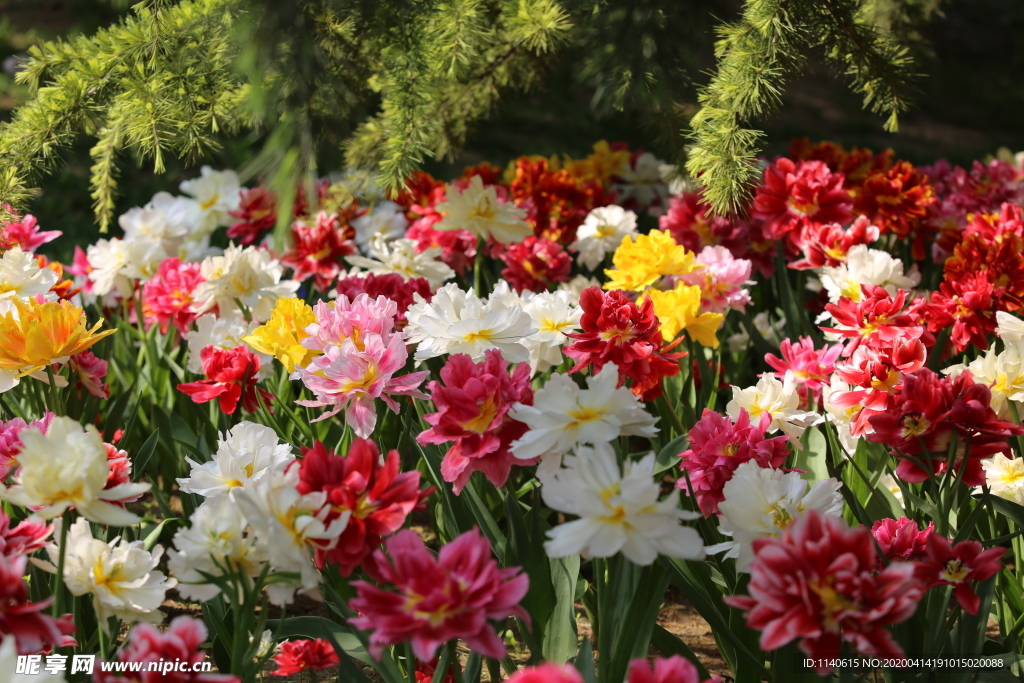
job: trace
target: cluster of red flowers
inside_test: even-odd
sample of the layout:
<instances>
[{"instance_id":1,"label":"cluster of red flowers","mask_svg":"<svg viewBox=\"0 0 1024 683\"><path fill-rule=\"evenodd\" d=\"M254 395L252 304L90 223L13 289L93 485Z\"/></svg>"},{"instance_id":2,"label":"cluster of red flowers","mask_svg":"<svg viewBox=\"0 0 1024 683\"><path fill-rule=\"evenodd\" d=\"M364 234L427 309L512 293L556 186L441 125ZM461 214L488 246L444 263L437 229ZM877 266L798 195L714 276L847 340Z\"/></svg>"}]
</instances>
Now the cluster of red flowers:
<instances>
[{"instance_id":1,"label":"cluster of red flowers","mask_svg":"<svg viewBox=\"0 0 1024 683\"><path fill-rule=\"evenodd\" d=\"M620 383L627 377L632 378L632 391L646 401L658 398L662 393L662 379L679 374L680 369L678 360L686 354L681 352L671 353L664 343L658 318L654 313L652 301L647 297L639 307L619 290L605 292L595 286L582 291L579 304L583 311L580 324L583 331L566 335L576 341L564 349L565 355L577 361L569 372L573 373L592 366L592 372L598 372L609 362L616 364L620 371Z\"/></svg>"},{"instance_id":2,"label":"cluster of red flowers","mask_svg":"<svg viewBox=\"0 0 1024 683\"><path fill-rule=\"evenodd\" d=\"M70 636L75 630L73 615L69 614L54 618L48 614L53 597L37 602L32 602L29 597L29 588L24 578L28 573L27 563L29 554L47 545L53 532L53 526L45 524L37 519L29 518L12 527L10 517L0 512L0 639L14 636L18 654L31 654L49 652L55 647L72 646L78 644Z\"/></svg>"},{"instance_id":3,"label":"cluster of red flowers","mask_svg":"<svg viewBox=\"0 0 1024 683\"><path fill-rule=\"evenodd\" d=\"M957 241L950 240L952 254L943 263L944 280L925 306L929 322L929 329L936 332L950 328L950 339L957 351L963 351L970 343L982 349L988 346L987 337L996 327L995 315L996 311L1015 311L1024 307L1024 222L1019 205L1007 203L1001 206L998 213L977 213L959 233Z\"/></svg>"},{"instance_id":4,"label":"cluster of red flowers","mask_svg":"<svg viewBox=\"0 0 1024 683\"><path fill-rule=\"evenodd\" d=\"M259 369L261 364L260 358L245 346L239 346L229 349L223 349L211 345L202 349L200 356L204 373L207 379L177 385L178 390L191 397L194 402L203 403L216 399L222 412L229 415L234 413L240 402L245 412L254 413L259 408L259 395L269 409L273 396L266 390L257 386Z\"/></svg>"},{"instance_id":5,"label":"cluster of red flowers","mask_svg":"<svg viewBox=\"0 0 1024 683\"><path fill-rule=\"evenodd\" d=\"M325 521L331 521L347 511L351 513L348 523L335 546L329 550L316 549L316 562L321 568L326 561L336 565L343 576L350 576L383 541L400 529L413 511L422 508L433 488L421 489L419 471L400 472L400 454L392 449L382 461L380 451L372 440L356 438L345 457L333 454L318 440L312 448L302 448L303 458L300 462L298 492L304 494L320 491L325 493L329 512Z\"/></svg>"},{"instance_id":6,"label":"cluster of red flowers","mask_svg":"<svg viewBox=\"0 0 1024 683\"><path fill-rule=\"evenodd\" d=\"M771 422L771 415L765 411L756 425L751 423L747 412L742 409L735 423L715 411L706 409L688 435L690 448L678 455L682 460L680 466L685 473L675 484L690 495L695 495L701 511L707 516L718 513L718 506L724 499L723 489L739 465L750 460L756 461L763 468L780 469L790 453L787 436L766 437L765 433Z\"/></svg>"},{"instance_id":7,"label":"cluster of red flowers","mask_svg":"<svg viewBox=\"0 0 1024 683\"><path fill-rule=\"evenodd\" d=\"M973 615L978 613L980 599L971 586L971 582L987 580L1001 569L1000 559L1006 550L998 547L983 550L981 544L976 541L962 541L954 545L947 539L936 533L934 521L922 530L913 520L902 517L898 520L890 519L879 520L872 525L871 533L887 561L913 563L916 578L925 590L938 586L954 585L954 596L965 611Z\"/></svg>"},{"instance_id":8,"label":"cluster of red flowers","mask_svg":"<svg viewBox=\"0 0 1024 683\"><path fill-rule=\"evenodd\" d=\"M510 245L499 256L506 266L500 274L518 293L526 290L539 292L546 291L551 284L567 281L572 265L572 259L569 253L558 243L542 237L529 236L522 242Z\"/></svg>"},{"instance_id":9,"label":"cluster of red flowers","mask_svg":"<svg viewBox=\"0 0 1024 683\"><path fill-rule=\"evenodd\" d=\"M529 615L519 604L528 591L529 580L519 567L499 568L488 540L475 528L443 546L435 557L413 531L403 530L384 543L387 552L376 550L363 566L364 571L378 583L394 586L395 592L364 581L352 582L358 593L348 604L361 615L350 622L355 626L371 632L369 651L378 659L386 646L411 641L413 652L419 660L430 661L443 643L456 638L464 640L469 648L488 657L503 658L508 651L490 622L516 616L529 626Z\"/></svg>"},{"instance_id":10,"label":"cluster of red flowers","mask_svg":"<svg viewBox=\"0 0 1024 683\"><path fill-rule=\"evenodd\" d=\"M868 417L872 430L867 436L868 440L885 443L900 461L895 473L907 482L921 482L953 465L953 471L969 487L979 486L986 483L981 461L997 453L1011 456L1008 436L1024 434L1024 428L999 419L990 406L991 392L987 386L975 383L970 372L965 371L954 378L940 376L925 367L906 376L892 396L888 409Z\"/></svg>"},{"instance_id":11,"label":"cluster of red flowers","mask_svg":"<svg viewBox=\"0 0 1024 683\"><path fill-rule=\"evenodd\" d=\"M204 281L199 263L183 263L177 258L168 258L161 262L154 277L144 284L142 290L143 314L147 324L159 323L161 332L166 333L170 324L174 326L182 336L186 335L195 319L193 292L198 285Z\"/></svg>"},{"instance_id":12,"label":"cluster of red flowers","mask_svg":"<svg viewBox=\"0 0 1024 683\"><path fill-rule=\"evenodd\" d=\"M592 209L612 203L601 184L594 180L583 179L574 175L567 169L552 169L547 159L522 157L515 161L514 177L509 186L509 195L518 206L526 211L528 222L532 225L537 236L565 246L573 242L578 228Z\"/></svg>"},{"instance_id":13,"label":"cluster of red flowers","mask_svg":"<svg viewBox=\"0 0 1024 683\"><path fill-rule=\"evenodd\" d=\"M756 560L752 563L748 594L724 598L727 604L745 611L748 626L761 631L760 645L763 650L774 650L798 638L800 650L814 657L839 654L843 640L850 643L856 651L881 656L901 656L903 652L886 627L904 621L913 615L925 589L915 578L915 564L896 562L877 572L878 559L871 531L863 528L849 528L842 519L810 510L784 531L780 539L764 538L753 541ZM822 676L832 670L826 659L814 667Z\"/></svg>"},{"instance_id":14,"label":"cluster of red flowers","mask_svg":"<svg viewBox=\"0 0 1024 683\"><path fill-rule=\"evenodd\" d=\"M494 485L500 487L507 481L513 464L528 465L537 462L520 460L511 455L510 444L526 432L526 425L510 418L507 412L517 403L532 404L531 372L527 363L518 364L511 372L500 350L494 349L486 351L484 361L475 364L467 354L453 354L440 372L440 382L431 380L427 387L438 412L426 414L422 418L432 427L417 435L417 441L426 444L440 444L454 442L445 454L441 467L442 478L452 483L454 494L459 494L474 472L482 471Z\"/></svg>"},{"instance_id":15,"label":"cluster of red flowers","mask_svg":"<svg viewBox=\"0 0 1024 683\"><path fill-rule=\"evenodd\" d=\"M855 436L870 432L869 417L892 410L903 377L922 368L926 358L925 329L917 323L917 318L906 310L907 293L901 289L894 297L882 287L863 285L859 302L845 296L836 304L827 304L826 309L837 326L823 329L849 339L842 352L843 360L835 362L835 372L842 381L852 386L849 390L833 392L828 400L837 407L858 411L851 430Z\"/></svg>"},{"instance_id":16,"label":"cluster of red flowers","mask_svg":"<svg viewBox=\"0 0 1024 683\"><path fill-rule=\"evenodd\" d=\"M302 282L314 276L314 284L318 290L326 292L334 281L342 271L341 259L345 256L355 254L354 231L352 227L340 219L337 213L328 214L321 210L315 218L309 221L297 220L292 225L291 231L293 248L281 258L281 263L293 269L293 278Z\"/></svg>"},{"instance_id":17,"label":"cluster of red flowers","mask_svg":"<svg viewBox=\"0 0 1024 683\"><path fill-rule=\"evenodd\" d=\"M288 676L298 674L307 670L312 671L330 668L339 664L341 660L330 643L322 639L299 639L285 642L280 645L280 650L273 658L278 667L270 674L278 676Z\"/></svg>"},{"instance_id":18,"label":"cluster of red flowers","mask_svg":"<svg viewBox=\"0 0 1024 683\"><path fill-rule=\"evenodd\" d=\"M354 300L358 294L366 294L372 299L383 296L397 304L397 313L395 317L395 327L402 330L407 322L405 313L414 302L416 293L425 300L430 300L434 291L426 279L417 277L407 279L396 273L378 275L370 273L364 276L348 276L338 280L336 289L338 296L347 296L349 300Z\"/></svg>"},{"instance_id":19,"label":"cluster of red flowers","mask_svg":"<svg viewBox=\"0 0 1024 683\"><path fill-rule=\"evenodd\" d=\"M815 349L813 341L810 337L801 337L795 345L787 338L780 343L781 358L770 353L765 356L765 362L776 371L775 375L781 379L790 371L797 380L802 406L810 410L817 410L820 406L823 386L828 383L831 376L835 369L834 365L843 350L843 344L836 344L819 349Z\"/></svg>"}]
</instances>

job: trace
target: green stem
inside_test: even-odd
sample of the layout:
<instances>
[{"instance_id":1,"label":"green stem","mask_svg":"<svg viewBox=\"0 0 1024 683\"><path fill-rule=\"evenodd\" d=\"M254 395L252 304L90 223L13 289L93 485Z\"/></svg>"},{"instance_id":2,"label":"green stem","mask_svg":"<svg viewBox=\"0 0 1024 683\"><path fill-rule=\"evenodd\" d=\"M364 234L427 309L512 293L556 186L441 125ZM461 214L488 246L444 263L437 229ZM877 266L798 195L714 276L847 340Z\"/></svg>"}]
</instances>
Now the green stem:
<instances>
[{"instance_id":1,"label":"green stem","mask_svg":"<svg viewBox=\"0 0 1024 683\"><path fill-rule=\"evenodd\" d=\"M473 285L474 291L477 297L482 297L481 289L482 265L483 253L485 245L485 240L480 238L477 249L477 253L474 260L473 273Z\"/></svg>"},{"instance_id":2,"label":"green stem","mask_svg":"<svg viewBox=\"0 0 1024 683\"><path fill-rule=\"evenodd\" d=\"M412 648L411 643L408 642L404 645L406 661L406 674L409 683L416 683L416 660Z\"/></svg>"},{"instance_id":3,"label":"green stem","mask_svg":"<svg viewBox=\"0 0 1024 683\"><path fill-rule=\"evenodd\" d=\"M105 622L100 624L98 635L98 639L99 655L102 660L107 660L107 645L106 628L108 624Z\"/></svg>"},{"instance_id":4,"label":"green stem","mask_svg":"<svg viewBox=\"0 0 1024 683\"><path fill-rule=\"evenodd\" d=\"M51 364L47 364L45 369L48 379L49 392L53 404L50 410L59 416L64 414L63 411L60 400L60 396L57 390L56 377Z\"/></svg>"},{"instance_id":5,"label":"green stem","mask_svg":"<svg viewBox=\"0 0 1024 683\"><path fill-rule=\"evenodd\" d=\"M52 610L52 616L57 619L62 615L64 602L64 569L65 563L67 538L71 521L71 511L65 511L61 521L60 542L59 540L57 571L55 578L53 593L55 597Z\"/></svg>"},{"instance_id":6,"label":"green stem","mask_svg":"<svg viewBox=\"0 0 1024 683\"><path fill-rule=\"evenodd\" d=\"M661 403L665 408L671 423L677 432L676 436L680 436L687 433L687 430L680 419L678 415L672 406L670 400L663 396L661 398Z\"/></svg>"}]
</instances>

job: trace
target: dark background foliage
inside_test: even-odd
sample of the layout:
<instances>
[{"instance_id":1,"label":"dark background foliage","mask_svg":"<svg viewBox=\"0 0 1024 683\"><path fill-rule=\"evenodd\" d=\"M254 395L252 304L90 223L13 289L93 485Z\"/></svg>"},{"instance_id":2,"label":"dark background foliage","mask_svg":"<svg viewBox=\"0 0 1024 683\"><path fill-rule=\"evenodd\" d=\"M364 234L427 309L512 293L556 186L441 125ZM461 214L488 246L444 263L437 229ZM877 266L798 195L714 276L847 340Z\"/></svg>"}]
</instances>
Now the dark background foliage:
<instances>
[{"instance_id":1,"label":"dark background foliage","mask_svg":"<svg viewBox=\"0 0 1024 683\"><path fill-rule=\"evenodd\" d=\"M840 77L823 68L806 71L785 90L783 109L760 125L765 131L768 154L784 153L793 137L805 137L879 149L892 147L900 157L927 164L942 156L961 165L994 153L999 147L1024 151L1024 39L1024 4L1016 0L945 0L927 20L917 24L911 36L918 78L913 110L902 118L899 134L885 134L878 118L863 110L857 97L846 89ZM452 162L430 162L426 169L442 177L457 173L463 166L485 160L502 165L520 154L556 154L585 155L596 140L625 141L632 147L650 149L664 159L676 158L678 140L653 123L619 111L616 87L624 76L602 65L619 63L614 51L639 40L669 51L667 63L680 62L680 70L660 72L655 87L667 89L668 100L694 101L697 83L690 81L684 73L705 73L713 67L713 29L717 22L734 18L738 5L730 0L695 0L677 3L675 13L663 27L652 21L646 1L608 2L605 11L616 13L616 21L600 35L583 36L543 64L543 78L529 92L507 96L489 119L475 128L464 151ZM11 77L13 59L38 39L88 32L117 20L128 8L128 3L116 0L0 0L0 120L7 119L26 93ZM96 232L88 190L88 141L64 153L65 165L45 181L31 208L45 229L62 229L67 235L53 246L52 254L67 259L74 244L93 238ZM158 190L176 191L177 182L198 172L169 160L168 172L158 177L142 168L123 179L117 213L147 201ZM256 139L238 139L228 144L213 166L238 167L260 147ZM340 152L321 159L321 169L337 168L342 164ZM599 54L585 46L605 45Z\"/></svg>"}]
</instances>

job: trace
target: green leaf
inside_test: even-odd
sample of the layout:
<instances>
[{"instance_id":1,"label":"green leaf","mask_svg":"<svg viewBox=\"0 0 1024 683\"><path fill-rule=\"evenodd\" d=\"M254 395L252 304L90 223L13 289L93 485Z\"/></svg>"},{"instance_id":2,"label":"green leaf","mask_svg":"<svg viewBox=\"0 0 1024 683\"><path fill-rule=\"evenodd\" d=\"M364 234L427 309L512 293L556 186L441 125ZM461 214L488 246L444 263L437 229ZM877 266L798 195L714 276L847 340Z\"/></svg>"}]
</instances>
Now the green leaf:
<instances>
[{"instance_id":1,"label":"green leaf","mask_svg":"<svg viewBox=\"0 0 1024 683\"><path fill-rule=\"evenodd\" d=\"M807 428L801 440L804 447L795 453L795 462L794 467L805 472L802 476L811 483L829 478L827 454L828 442L824 434L817 428Z\"/></svg>"},{"instance_id":2,"label":"green leaf","mask_svg":"<svg viewBox=\"0 0 1024 683\"><path fill-rule=\"evenodd\" d=\"M159 441L160 432L157 428L143 444L136 455L133 466L136 477L140 475L144 472L146 467L154 452Z\"/></svg>"},{"instance_id":3,"label":"green leaf","mask_svg":"<svg viewBox=\"0 0 1024 683\"><path fill-rule=\"evenodd\" d=\"M579 648L579 652L574 660L574 666L581 674L586 683L598 683L594 663L593 649L590 639L585 636Z\"/></svg>"},{"instance_id":4,"label":"green leaf","mask_svg":"<svg viewBox=\"0 0 1024 683\"><path fill-rule=\"evenodd\" d=\"M171 518L162 521L151 530L144 540L144 546L147 552L151 550L160 540L164 533L183 525L185 521L178 518Z\"/></svg>"},{"instance_id":5,"label":"green leaf","mask_svg":"<svg viewBox=\"0 0 1024 683\"><path fill-rule=\"evenodd\" d=\"M989 499L994 509L1010 519L1018 525L1024 528L1024 507L1014 502L998 496L991 496Z\"/></svg>"},{"instance_id":6,"label":"green leaf","mask_svg":"<svg viewBox=\"0 0 1024 683\"><path fill-rule=\"evenodd\" d=\"M629 660L646 656L651 640L651 633L663 600L670 576L670 571L661 564L655 564L642 569L639 582L619 630L609 670L611 680L623 680L626 676Z\"/></svg>"},{"instance_id":7,"label":"green leaf","mask_svg":"<svg viewBox=\"0 0 1024 683\"><path fill-rule=\"evenodd\" d=\"M680 463L679 454L684 450L687 443L687 435L682 435L673 439L660 450L656 458L655 468L653 473L655 477Z\"/></svg>"},{"instance_id":8,"label":"green leaf","mask_svg":"<svg viewBox=\"0 0 1024 683\"><path fill-rule=\"evenodd\" d=\"M544 628L543 639L543 659L560 663L568 661L577 651L577 633L575 621L575 600L576 584L580 566L580 555L573 555L568 557L551 560L551 581L555 598L554 608Z\"/></svg>"},{"instance_id":9,"label":"green leaf","mask_svg":"<svg viewBox=\"0 0 1024 683\"><path fill-rule=\"evenodd\" d=\"M125 409L132 396L135 384L134 380L131 385L113 402L106 414L103 432L104 441L108 442L112 441L114 434L121 425L120 421L123 417Z\"/></svg>"},{"instance_id":10,"label":"green leaf","mask_svg":"<svg viewBox=\"0 0 1024 683\"><path fill-rule=\"evenodd\" d=\"M700 585L690 577L691 569L695 571L708 570L702 564L696 563L690 568L685 560L663 558L672 571L672 582L679 588L690 603L708 623L714 633L723 638L742 656L747 664L756 667L764 677L770 679L770 673L764 666L764 656L755 655L732 630L722 610L731 609L721 603L722 595L718 590L708 591L707 581L699 581ZM743 665L738 661L727 661L734 672Z\"/></svg>"},{"instance_id":11,"label":"green leaf","mask_svg":"<svg viewBox=\"0 0 1024 683\"><path fill-rule=\"evenodd\" d=\"M529 577L529 591L521 602L530 615L533 627L533 632L522 631L533 656L540 656L544 648L536 641L546 633L548 620L555 608L556 596L552 581L552 566L543 547L542 533L538 528L534 537L531 538L517 498L511 494L506 496L504 503L509 526L509 531L503 563L505 567L520 565Z\"/></svg>"},{"instance_id":12,"label":"green leaf","mask_svg":"<svg viewBox=\"0 0 1024 683\"><path fill-rule=\"evenodd\" d=\"M461 494L465 499L469 508L482 532L488 539L498 558L503 556L506 543L506 538L487 506L476 491L475 482L470 480L462 490Z\"/></svg>"}]
</instances>

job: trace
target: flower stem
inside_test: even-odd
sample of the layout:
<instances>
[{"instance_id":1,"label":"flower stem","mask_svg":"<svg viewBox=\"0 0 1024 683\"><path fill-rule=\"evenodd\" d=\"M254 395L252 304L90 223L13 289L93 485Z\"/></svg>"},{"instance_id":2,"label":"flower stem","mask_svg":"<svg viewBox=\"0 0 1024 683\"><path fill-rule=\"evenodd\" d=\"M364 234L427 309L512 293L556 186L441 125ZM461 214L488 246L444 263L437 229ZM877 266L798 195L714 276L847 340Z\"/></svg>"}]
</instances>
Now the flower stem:
<instances>
[{"instance_id":1,"label":"flower stem","mask_svg":"<svg viewBox=\"0 0 1024 683\"><path fill-rule=\"evenodd\" d=\"M71 513L69 509L64 514L61 521L60 540L59 542L57 572L55 577L53 593L55 598L53 603L52 614L53 618L58 618L62 615L64 599L64 571L66 552L66 545L69 528L71 520Z\"/></svg>"},{"instance_id":2,"label":"flower stem","mask_svg":"<svg viewBox=\"0 0 1024 683\"><path fill-rule=\"evenodd\" d=\"M480 237L478 241L477 252L474 259L473 272L473 286L476 296L482 298L482 263L483 255L486 244L485 238Z\"/></svg>"},{"instance_id":3,"label":"flower stem","mask_svg":"<svg viewBox=\"0 0 1024 683\"><path fill-rule=\"evenodd\" d=\"M102 660L107 660L107 649L106 626L109 625L105 622L100 624L98 635L98 641L99 655Z\"/></svg>"},{"instance_id":4,"label":"flower stem","mask_svg":"<svg viewBox=\"0 0 1024 683\"><path fill-rule=\"evenodd\" d=\"M677 431L677 437L687 433L687 430L681 421L678 415L672 406L670 401L665 396L661 396L661 403L665 408L671 423Z\"/></svg>"},{"instance_id":5,"label":"flower stem","mask_svg":"<svg viewBox=\"0 0 1024 683\"><path fill-rule=\"evenodd\" d=\"M64 414L60 401L60 397L56 383L56 377L51 364L47 364L45 369L47 375L50 395L53 406L49 409L59 416Z\"/></svg>"}]
</instances>

